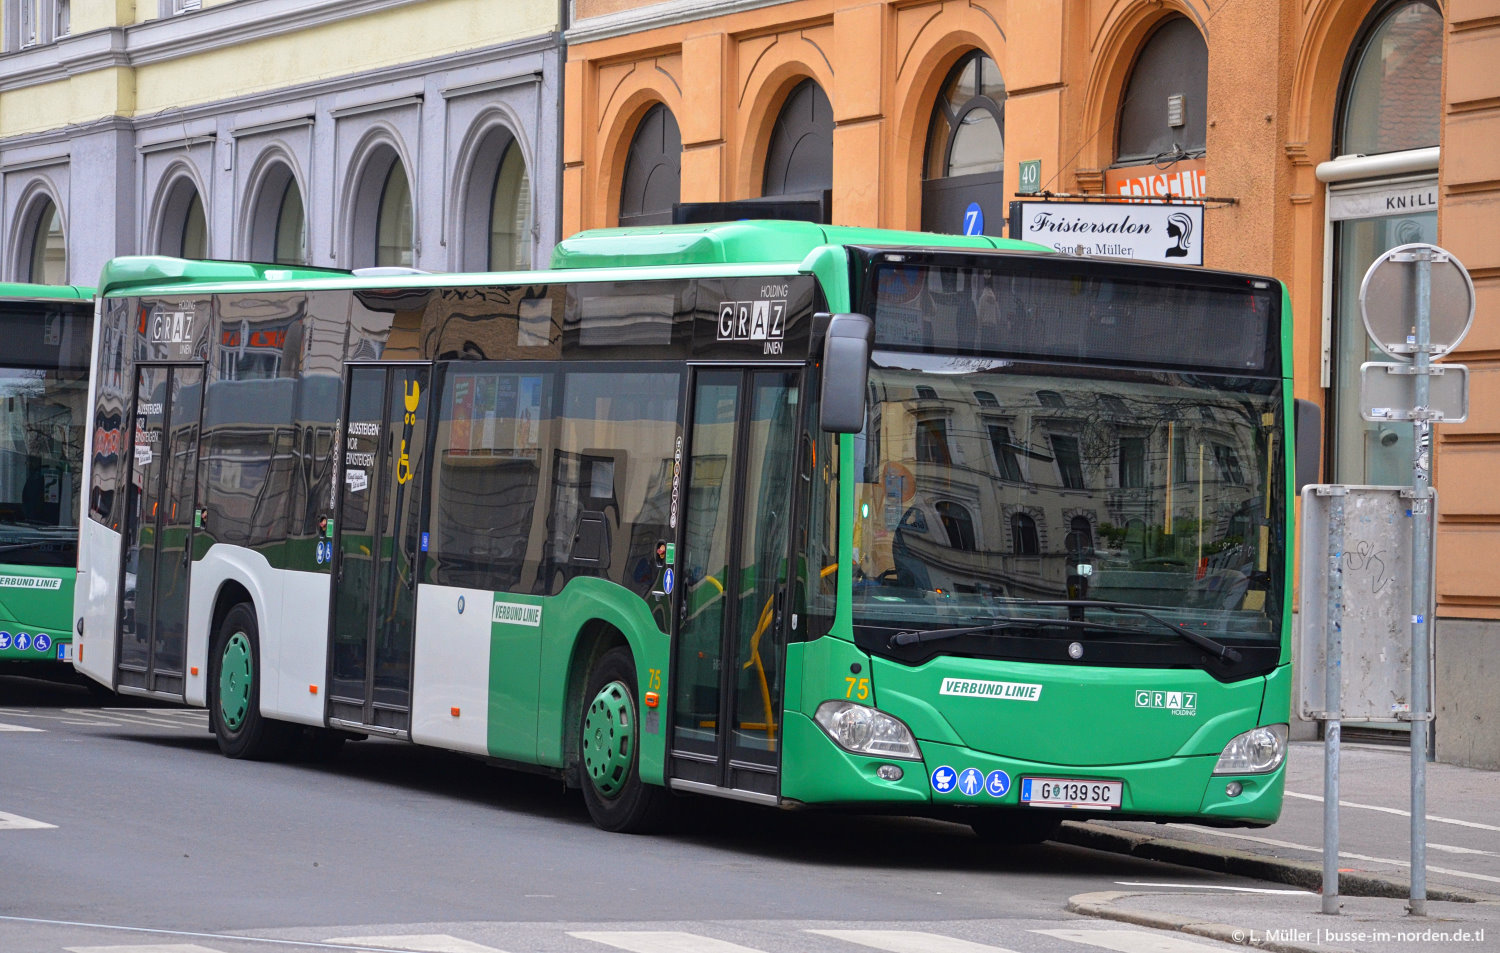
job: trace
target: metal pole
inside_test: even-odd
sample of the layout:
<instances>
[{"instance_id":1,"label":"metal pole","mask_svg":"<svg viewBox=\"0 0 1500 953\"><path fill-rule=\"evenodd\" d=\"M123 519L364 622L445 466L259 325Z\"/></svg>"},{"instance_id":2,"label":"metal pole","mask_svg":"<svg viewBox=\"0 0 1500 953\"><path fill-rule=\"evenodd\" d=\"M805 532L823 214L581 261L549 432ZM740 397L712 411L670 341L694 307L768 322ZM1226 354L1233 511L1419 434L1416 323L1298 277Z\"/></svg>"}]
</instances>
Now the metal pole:
<instances>
[{"instance_id":1,"label":"metal pole","mask_svg":"<svg viewBox=\"0 0 1500 953\"><path fill-rule=\"evenodd\" d=\"M1411 718L1411 814L1410 837L1411 871L1409 915L1426 917L1425 858L1425 769L1427 754L1429 701L1427 697L1431 559L1429 527L1431 523L1429 459L1432 428L1429 415L1430 389L1430 342L1431 255L1426 249L1416 254L1416 335L1414 395L1413 508Z\"/></svg>"},{"instance_id":2,"label":"metal pole","mask_svg":"<svg viewBox=\"0 0 1500 953\"><path fill-rule=\"evenodd\" d=\"M1328 570L1328 592L1325 639L1325 707L1324 836L1323 855L1322 914L1339 914L1339 764L1341 721L1341 703L1342 603L1343 597L1342 564L1345 522L1344 495L1340 492L1331 500L1329 509Z\"/></svg>"}]
</instances>

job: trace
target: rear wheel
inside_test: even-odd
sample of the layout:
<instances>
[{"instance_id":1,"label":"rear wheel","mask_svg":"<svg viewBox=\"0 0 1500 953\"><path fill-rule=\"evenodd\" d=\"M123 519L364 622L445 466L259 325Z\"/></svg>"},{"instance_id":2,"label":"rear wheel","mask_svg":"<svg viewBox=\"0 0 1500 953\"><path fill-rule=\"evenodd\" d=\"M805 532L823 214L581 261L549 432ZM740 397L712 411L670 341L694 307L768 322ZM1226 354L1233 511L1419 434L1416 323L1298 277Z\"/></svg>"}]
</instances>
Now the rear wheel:
<instances>
[{"instance_id":1,"label":"rear wheel","mask_svg":"<svg viewBox=\"0 0 1500 953\"><path fill-rule=\"evenodd\" d=\"M969 824L977 836L988 843L1000 846L1015 846L1039 844L1055 836L1061 824L1059 819L1037 814L1029 814L1022 811L985 811L969 819Z\"/></svg>"},{"instance_id":2,"label":"rear wheel","mask_svg":"<svg viewBox=\"0 0 1500 953\"><path fill-rule=\"evenodd\" d=\"M583 697L579 753L582 791L591 816L598 827L611 832L642 833L658 828L664 818L669 795L661 788L644 783L639 776L639 714L635 666L628 650L616 647L599 658L590 673Z\"/></svg>"},{"instance_id":3,"label":"rear wheel","mask_svg":"<svg viewBox=\"0 0 1500 953\"><path fill-rule=\"evenodd\" d=\"M222 753L229 757L253 760L273 760L285 756L295 736L293 726L262 717L260 710L260 678L257 622L255 612L249 604L239 603L227 613L216 635L210 657L210 716L213 730Z\"/></svg>"}]
</instances>

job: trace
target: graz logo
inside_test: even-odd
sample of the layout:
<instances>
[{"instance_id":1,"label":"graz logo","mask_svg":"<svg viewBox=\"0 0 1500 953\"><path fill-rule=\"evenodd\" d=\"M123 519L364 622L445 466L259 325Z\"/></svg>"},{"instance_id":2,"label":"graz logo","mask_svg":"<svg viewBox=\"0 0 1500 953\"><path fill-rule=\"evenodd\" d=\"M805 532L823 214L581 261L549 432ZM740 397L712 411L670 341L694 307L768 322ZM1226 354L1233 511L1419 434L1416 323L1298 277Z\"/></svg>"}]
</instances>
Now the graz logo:
<instances>
[{"instance_id":1,"label":"graz logo","mask_svg":"<svg viewBox=\"0 0 1500 953\"><path fill-rule=\"evenodd\" d=\"M787 304L786 299L764 299L752 301L721 302L719 306L717 337L719 341L749 342L755 341L764 342L763 355L782 354Z\"/></svg>"},{"instance_id":2,"label":"graz logo","mask_svg":"<svg viewBox=\"0 0 1500 953\"><path fill-rule=\"evenodd\" d=\"M175 312L157 312L151 322L149 330L149 339L152 344L173 343L191 343L195 316L194 312L177 311Z\"/></svg>"},{"instance_id":3,"label":"graz logo","mask_svg":"<svg viewBox=\"0 0 1500 953\"><path fill-rule=\"evenodd\" d=\"M1138 690L1135 694L1135 706L1139 708L1152 708L1170 710L1174 715L1189 716L1197 716L1197 692L1172 691Z\"/></svg>"}]
</instances>

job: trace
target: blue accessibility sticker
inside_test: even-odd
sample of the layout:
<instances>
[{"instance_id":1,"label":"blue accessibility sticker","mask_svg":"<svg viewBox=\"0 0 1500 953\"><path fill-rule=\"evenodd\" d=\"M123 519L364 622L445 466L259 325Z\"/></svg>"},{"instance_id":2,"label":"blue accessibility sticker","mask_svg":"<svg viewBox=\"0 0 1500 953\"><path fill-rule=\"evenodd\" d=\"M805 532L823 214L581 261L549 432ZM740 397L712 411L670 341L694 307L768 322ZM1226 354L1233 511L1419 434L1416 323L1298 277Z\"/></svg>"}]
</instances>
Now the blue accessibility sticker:
<instances>
[{"instance_id":1,"label":"blue accessibility sticker","mask_svg":"<svg viewBox=\"0 0 1500 953\"><path fill-rule=\"evenodd\" d=\"M1005 796L1010 789L1011 781L1007 773L1002 770L993 770L985 778L985 790L992 797L999 798Z\"/></svg>"},{"instance_id":2,"label":"blue accessibility sticker","mask_svg":"<svg viewBox=\"0 0 1500 953\"><path fill-rule=\"evenodd\" d=\"M32 640L30 635L24 632L16 633L14 644L17 649L24 651L30 648Z\"/></svg>"},{"instance_id":3,"label":"blue accessibility sticker","mask_svg":"<svg viewBox=\"0 0 1500 953\"><path fill-rule=\"evenodd\" d=\"M10 649L12 642L12 638L11 633L8 632L0 631L0 650Z\"/></svg>"},{"instance_id":4,"label":"blue accessibility sticker","mask_svg":"<svg viewBox=\"0 0 1500 953\"><path fill-rule=\"evenodd\" d=\"M668 567L664 570L663 585L665 593L669 594L673 591L675 579L675 574L673 568Z\"/></svg>"},{"instance_id":5,"label":"blue accessibility sticker","mask_svg":"<svg viewBox=\"0 0 1500 953\"><path fill-rule=\"evenodd\" d=\"M957 781L957 775L953 768L946 766L940 766L931 773L931 787L939 793L948 793L953 790Z\"/></svg>"},{"instance_id":6,"label":"blue accessibility sticker","mask_svg":"<svg viewBox=\"0 0 1500 953\"><path fill-rule=\"evenodd\" d=\"M44 633L37 633L34 638L33 643L35 650L40 653L45 653L50 650L52 643L51 637Z\"/></svg>"},{"instance_id":7,"label":"blue accessibility sticker","mask_svg":"<svg viewBox=\"0 0 1500 953\"><path fill-rule=\"evenodd\" d=\"M970 767L963 770L958 779L959 790L966 796L976 796L980 791L984 783L984 775L978 768Z\"/></svg>"}]
</instances>

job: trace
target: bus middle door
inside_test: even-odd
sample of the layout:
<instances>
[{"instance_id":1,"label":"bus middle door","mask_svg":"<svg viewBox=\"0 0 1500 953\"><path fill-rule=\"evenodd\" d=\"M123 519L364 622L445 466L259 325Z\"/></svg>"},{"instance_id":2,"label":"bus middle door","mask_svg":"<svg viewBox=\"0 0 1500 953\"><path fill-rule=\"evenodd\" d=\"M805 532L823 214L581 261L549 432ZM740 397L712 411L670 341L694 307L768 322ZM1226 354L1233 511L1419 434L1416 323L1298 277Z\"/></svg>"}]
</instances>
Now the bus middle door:
<instances>
[{"instance_id":1,"label":"bus middle door","mask_svg":"<svg viewBox=\"0 0 1500 953\"><path fill-rule=\"evenodd\" d=\"M681 577L671 690L673 727L669 770L671 786L775 803L778 797L786 628L784 620L799 415L801 369L777 367L750 369L698 368L693 381L682 546L677 562Z\"/></svg>"},{"instance_id":2,"label":"bus middle door","mask_svg":"<svg viewBox=\"0 0 1500 953\"><path fill-rule=\"evenodd\" d=\"M341 475L334 521L330 635L328 715L330 725L402 737L409 737L416 590L419 560L431 365L359 363L346 365L340 446Z\"/></svg>"},{"instance_id":3,"label":"bus middle door","mask_svg":"<svg viewBox=\"0 0 1500 953\"><path fill-rule=\"evenodd\" d=\"M125 527L116 686L124 694L166 695L180 701L184 695L186 629L196 504L197 460L203 396L204 370L201 364L140 364L136 365L132 459Z\"/></svg>"}]
</instances>

